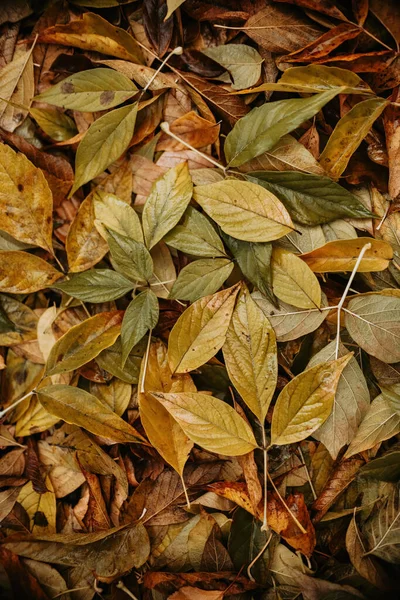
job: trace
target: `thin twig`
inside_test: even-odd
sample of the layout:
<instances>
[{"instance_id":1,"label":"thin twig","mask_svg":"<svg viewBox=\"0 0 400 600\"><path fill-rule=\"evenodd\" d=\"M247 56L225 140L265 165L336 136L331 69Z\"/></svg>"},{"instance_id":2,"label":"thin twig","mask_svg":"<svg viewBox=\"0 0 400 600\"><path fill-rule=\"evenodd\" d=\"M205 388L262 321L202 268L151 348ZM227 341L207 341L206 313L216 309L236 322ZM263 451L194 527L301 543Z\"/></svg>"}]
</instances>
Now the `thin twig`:
<instances>
[{"instance_id":1,"label":"thin twig","mask_svg":"<svg viewBox=\"0 0 400 600\"><path fill-rule=\"evenodd\" d=\"M303 454L300 446L298 446L298 449L303 465L302 465L306 470L307 477L311 490L314 500L318 499L317 498L317 495L313 484L311 480L310 474L307 466L305 462Z\"/></svg>"},{"instance_id":2,"label":"thin twig","mask_svg":"<svg viewBox=\"0 0 400 600\"><path fill-rule=\"evenodd\" d=\"M267 512L267 494L268 472L268 450L265 429L265 424L261 422L262 430L263 452L264 490L263 520L263 524L261 530L264 531L268 531L269 529L268 525Z\"/></svg>"},{"instance_id":3,"label":"thin twig","mask_svg":"<svg viewBox=\"0 0 400 600\"><path fill-rule=\"evenodd\" d=\"M362 248L355 264L340 301L337 307L337 327L336 336L335 359L337 360L339 355L340 339L341 317L341 311L347 295L349 291L354 278L360 265L362 259L367 250L368 250L372 247L372 243L367 243Z\"/></svg>"},{"instance_id":4,"label":"thin twig","mask_svg":"<svg viewBox=\"0 0 400 600\"><path fill-rule=\"evenodd\" d=\"M297 526L302 533L306 535L307 532L303 526L296 517L291 510L281 495L270 475L268 473L268 478L280 500Z\"/></svg>"},{"instance_id":5,"label":"thin twig","mask_svg":"<svg viewBox=\"0 0 400 600\"><path fill-rule=\"evenodd\" d=\"M254 565L257 561L263 554L267 548L272 538L273 533L271 532L266 542L259 552L247 567L247 574L249 579L253 582L255 582L255 580L251 573L251 570Z\"/></svg>"},{"instance_id":6,"label":"thin twig","mask_svg":"<svg viewBox=\"0 0 400 600\"><path fill-rule=\"evenodd\" d=\"M34 394L35 393L34 389L26 394L9 406L1 411L0 412L0 419L2 419L7 413L29 397L30 396Z\"/></svg>"},{"instance_id":7,"label":"thin twig","mask_svg":"<svg viewBox=\"0 0 400 600\"><path fill-rule=\"evenodd\" d=\"M187 505L188 510L189 509L191 508L191 504L189 498L185 482L183 476L183 474L180 475L180 476L183 488L186 501Z\"/></svg>"},{"instance_id":8,"label":"thin twig","mask_svg":"<svg viewBox=\"0 0 400 600\"><path fill-rule=\"evenodd\" d=\"M150 328L148 336L148 340L144 360L144 366L141 380L140 385L140 393L144 393L145 392L144 385L146 376L149 357L150 348L152 332L152 328L151 330Z\"/></svg>"}]
</instances>

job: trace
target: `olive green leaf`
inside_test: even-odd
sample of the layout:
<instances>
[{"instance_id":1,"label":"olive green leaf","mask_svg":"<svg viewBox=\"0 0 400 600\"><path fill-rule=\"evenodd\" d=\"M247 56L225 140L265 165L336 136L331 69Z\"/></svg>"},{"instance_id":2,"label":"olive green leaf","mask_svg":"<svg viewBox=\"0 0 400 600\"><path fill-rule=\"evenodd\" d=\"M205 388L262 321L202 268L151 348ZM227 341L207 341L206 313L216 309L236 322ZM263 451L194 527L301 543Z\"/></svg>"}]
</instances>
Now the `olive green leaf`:
<instances>
[{"instance_id":1,"label":"olive green leaf","mask_svg":"<svg viewBox=\"0 0 400 600\"><path fill-rule=\"evenodd\" d=\"M149 329L153 329L157 324L159 316L159 309L157 296L148 288L135 297L130 303L126 309L121 328L122 360L122 368L124 367L127 359L132 349L143 337Z\"/></svg>"},{"instance_id":2,"label":"olive green leaf","mask_svg":"<svg viewBox=\"0 0 400 600\"><path fill-rule=\"evenodd\" d=\"M274 194L283 202L293 219L299 223L310 226L323 224L341 218L367 218L373 215L353 194L327 177L311 174L289 171L282 172L262 171L248 172L245 178L261 185Z\"/></svg>"},{"instance_id":3,"label":"olive green leaf","mask_svg":"<svg viewBox=\"0 0 400 600\"><path fill-rule=\"evenodd\" d=\"M107 233L104 228L110 229L121 235L127 236L135 241L143 243L144 239L140 220L134 209L128 204L113 194L99 190L93 194L93 203L96 221L95 222L96 226L103 237L107 240Z\"/></svg>"},{"instance_id":4,"label":"olive green leaf","mask_svg":"<svg viewBox=\"0 0 400 600\"><path fill-rule=\"evenodd\" d=\"M226 258L216 258L214 259L202 259L194 261L182 269L173 285L169 297L194 302L204 296L215 293L229 276L233 269L233 262Z\"/></svg>"},{"instance_id":5,"label":"olive green leaf","mask_svg":"<svg viewBox=\"0 0 400 600\"><path fill-rule=\"evenodd\" d=\"M138 90L131 80L121 73L107 68L98 68L85 71L81 71L70 76L45 91L34 98L35 101L48 103L62 108L87 112L95 112L109 109L121 104L133 96Z\"/></svg>"},{"instance_id":6,"label":"olive green leaf","mask_svg":"<svg viewBox=\"0 0 400 600\"><path fill-rule=\"evenodd\" d=\"M106 168L120 157L127 148L132 138L136 120L138 106L136 102L135 104L126 106L112 110L95 121L89 128L79 146L76 155L75 163L76 167L75 180L70 196L74 194L78 188L90 181L105 170Z\"/></svg>"},{"instance_id":7,"label":"olive green leaf","mask_svg":"<svg viewBox=\"0 0 400 600\"><path fill-rule=\"evenodd\" d=\"M229 456L237 456L245 454L258 447L250 427L232 407L222 401L207 394L194 392L168 393L154 392L153 396L164 406L191 440L208 451L215 452Z\"/></svg>"},{"instance_id":8,"label":"olive green leaf","mask_svg":"<svg viewBox=\"0 0 400 600\"><path fill-rule=\"evenodd\" d=\"M239 166L272 148L278 142L281 137L299 127L303 122L312 117L328 102L334 98L337 94L343 92L342 88L338 87L307 98L283 100L266 103L260 107L256 107L238 121L226 138L224 149L228 165L232 167Z\"/></svg>"},{"instance_id":9,"label":"olive green leaf","mask_svg":"<svg viewBox=\"0 0 400 600\"><path fill-rule=\"evenodd\" d=\"M170 246L190 255L208 258L222 257L226 255L223 244L214 227L208 218L192 207L188 206L183 217L182 222L177 225L164 236L164 241Z\"/></svg>"},{"instance_id":10,"label":"olive green leaf","mask_svg":"<svg viewBox=\"0 0 400 600\"><path fill-rule=\"evenodd\" d=\"M259 53L253 47L242 44L228 44L204 49L201 52L221 65L230 72L233 78L232 89L239 90L250 87L256 84L261 75L261 68L263 60ZM226 83L230 83L230 77L228 75L219 77Z\"/></svg>"},{"instance_id":11,"label":"olive green leaf","mask_svg":"<svg viewBox=\"0 0 400 600\"><path fill-rule=\"evenodd\" d=\"M147 281L151 278L153 271L153 262L149 252L143 243L111 230L107 228L107 240L109 245L112 262L115 269L125 276L132 280Z\"/></svg>"},{"instance_id":12,"label":"olive green leaf","mask_svg":"<svg viewBox=\"0 0 400 600\"><path fill-rule=\"evenodd\" d=\"M245 287L239 296L227 333L223 351L226 366L230 379L248 406L257 417L263 424L275 389L277 380L277 348L275 334L271 324L251 297L248 291Z\"/></svg>"},{"instance_id":13,"label":"olive green leaf","mask_svg":"<svg viewBox=\"0 0 400 600\"><path fill-rule=\"evenodd\" d=\"M31 108L30 113L43 131L55 141L63 141L68 140L73 137L78 133L75 123L70 117L62 112L55 109L47 109Z\"/></svg>"},{"instance_id":14,"label":"olive green leaf","mask_svg":"<svg viewBox=\"0 0 400 600\"><path fill-rule=\"evenodd\" d=\"M260 186L253 183L235 180L226 180L212 184L197 186L194 191L193 197L211 218L219 224L224 232L240 240L255 242L266 242L278 239L291 231L293 224L289 215L283 204L271 193Z\"/></svg>"},{"instance_id":15,"label":"olive green leaf","mask_svg":"<svg viewBox=\"0 0 400 600\"><path fill-rule=\"evenodd\" d=\"M271 444L282 445L298 442L306 438L321 426L329 416L332 410L334 398L341 373L353 355L349 353L344 357L318 365L304 371L289 382L281 392L275 404L271 429Z\"/></svg>"},{"instance_id":16,"label":"olive green leaf","mask_svg":"<svg viewBox=\"0 0 400 600\"><path fill-rule=\"evenodd\" d=\"M192 196L193 186L186 161L182 162L168 171L155 182L144 206L142 217L143 228L147 247L150 249L166 235L178 222L187 208Z\"/></svg>"},{"instance_id":17,"label":"olive green leaf","mask_svg":"<svg viewBox=\"0 0 400 600\"><path fill-rule=\"evenodd\" d=\"M82 273L71 275L69 280L61 283L55 284L52 287L60 290L72 297L86 302L101 303L115 300L123 296L130 291L134 287L134 283L119 273L110 269L92 269Z\"/></svg>"}]
</instances>

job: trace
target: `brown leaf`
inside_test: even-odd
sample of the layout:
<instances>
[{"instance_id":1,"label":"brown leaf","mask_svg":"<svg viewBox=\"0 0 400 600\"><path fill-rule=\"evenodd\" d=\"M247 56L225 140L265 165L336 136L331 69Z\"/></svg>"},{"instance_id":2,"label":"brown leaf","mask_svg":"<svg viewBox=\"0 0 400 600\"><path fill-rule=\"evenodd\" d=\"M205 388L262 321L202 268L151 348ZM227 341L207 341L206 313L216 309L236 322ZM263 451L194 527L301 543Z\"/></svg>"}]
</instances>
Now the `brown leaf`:
<instances>
[{"instance_id":1,"label":"brown leaf","mask_svg":"<svg viewBox=\"0 0 400 600\"><path fill-rule=\"evenodd\" d=\"M385 111L383 117L389 165L389 194L392 200L396 200L400 194L400 170L399 166L400 156L400 107L390 104ZM392 94L392 101L398 103L400 99L400 92L398 87Z\"/></svg>"},{"instance_id":2,"label":"brown leaf","mask_svg":"<svg viewBox=\"0 0 400 600\"><path fill-rule=\"evenodd\" d=\"M348 40L355 38L361 33L361 29L357 26L350 23L341 23L341 24L333 28L303 48L300 49L285 56L280 59L286 62L313 62L316 60L326 56L343 43Z\"/></svg>"},{"instance_id":3,"label":"brown leaf","mask_svg":"<svg viewBox=\"0 0 400 600\"><path fill-rule=\"evenodd\" d=\"M0 562L8 577L15 598L29 598L33 600L49 600L49 598L43 590L35 577L28 572L24 567L18 556L4 547L0 547Z\"/></svg>"},{"instance_id":4,"label":"brown leaf","mask_svg":"<svg viewBox=\"0 0 400 600\"><path fill-rule=\"evenodd\" d=\"M224 592L229 586L229 591L231 595L243 593L244 591L256 589L259 586L245 577L232 572L208 573L171 573L148 571L144 575L144 586L148 589L155 589L164 593L171 593L174 589L189 586L202 585L203 588L216 588Z\"/></svg>"},{"instance_id":5,"label":"brown leaf","mask_svg":"<svg viewBox=\"0 0 400 600\"><path fill-rule=\"evenodd\" d=\"M170 130L184 141L192 146L196 148L201 148L214 143L218 139L220 126L201 117L192 111L170 123ZM155 149L160 150L169 150L176 151L185 149L184 145L168 136L167 134L162 134Z\"/></svg>"},{"instance_id":6,"label":"brown leaf","mask_svg":"<svg viewBox=\"0 0 400 600\"><path fill-rule=\"evenodd\" d=\"M174 25L174 21L173 16L165 20L168 11L166 1L164 0L144 0L142 9L143 11L143 20L146 33L147 36L158 56L162 57L169 47L172 37Z\"/></svg>"}]
</instances>

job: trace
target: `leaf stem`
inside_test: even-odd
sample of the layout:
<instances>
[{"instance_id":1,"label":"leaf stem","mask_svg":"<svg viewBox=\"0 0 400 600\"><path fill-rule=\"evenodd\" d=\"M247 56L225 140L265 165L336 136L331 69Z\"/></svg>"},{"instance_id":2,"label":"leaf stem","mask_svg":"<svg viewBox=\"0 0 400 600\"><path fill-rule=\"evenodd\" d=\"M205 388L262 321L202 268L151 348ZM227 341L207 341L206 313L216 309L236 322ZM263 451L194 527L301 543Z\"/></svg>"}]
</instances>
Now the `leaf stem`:
<instances>
[{"instance_id":1,"label":"leaf stem","mask_svg":"<svg viewBox=\"0 0 400 600\"><path fill-rule=\"evenodd\" d=\"M180 474L180 476L182 484L185 497L187 505L188 510L189 509L191 508L191 504L189 498L186 486L184 479L183 474Z\"/></svg>"},{"instance_id":2,"label":"leaf stem","mask_svg":"<svg viewBox=\"0 0 400 600\"><path fill-rule=\"evenodd\" d=\"M116 585L116 587L120 589L124 592L133 600L138 600L138 599L125 585L122 581L123 580L119 580Z\"/></svg>"},{"instance_id":3,"label":"leaf stem","mask_svg":"<svg viewBox=\"0 0 400 600\"><path fill-rule=\"evenodd\" d=\"M360 252L344 291L340 301L337 307L337 327L336 336L335 359L337 360L339 355L340 339L341 317L341 311L354 278L360 265L362 259L367 250L368 250L372 247L371 243L366 243L363 247Z\"/></svg>"},{"instance_id":4,"label":"leaf stem","mask_svg":"<svg viewBox=\"0 0 400 600\"><path fill-rule=\"evenodd\" d=\"M6 408L1 411L0 412L0 419L4 417L8 412L18 405L27 398L35 393L34 389L26 394Z\"/></svg>"},{"instance_id":5,"label":"leaf stem","mask_svg":"<svg viewBox=\"0 0 400 600\"><path fill-rule=\"evenodd\" d=\"M291 510L281 495L270 475L268 473L268 478L280 500L297 526L302 533L306 535L307 532L303 526L296 517Z\"/></svg>"},{"instance_id":6,"label":"leaf stem","mask_svg":"<svg viewBox=\"0 0 400 600\"><path fill-rule=\"evenodd\" d=\"M264 487L264 493L263 516L263 524L261 530L266 532L269 530L267 516L267 494L268 472L268 449L265 430L265 424L261 422L262 428L263 454L263 465Z\"/></svg>"},{"instance_id":7,"label":"leaf stem","mask_svg":"<svg viewBox=\"0 0 400 600\"><path fill-rule=\"evenodd\" d=\"M273 533L271 531L269 536L266 542L259 552L247 567L247 574L249 579L253 582L255 582L255 580L251 573L251 570L254 565L257 561L263 554L267 548L272 538Z\"/></svg>"},{"instance_id":8,"label":"leaf stem","mask_svg":"<svg viewBox=\"0 0 400 600\"><path fill-rule=\"evenodd\" d=\"M216 161L211 157L195 148L191 145L183 140L178 136L171 132L168 122L163 121L160 125L161 130L168 135L200 156L220 169L226 174L226 167L225 167Z\"/></svg>"},{"instance_id":9,"label":"leaf stem","mask_svg":"<svg viewBox=\"0 0 400 600\"><path fill-rule=\"evenodd\" d=\"M157 70L156 70L143 89L140 94L139 99L139 100L148 89L160 72L161 70L166 64L170 58L174 55L180 55L183 53L183 49L180 45L171 51L161 63Z\"/></svg>"},{"instance_id":10,"label":"leaf stem","mask_svg":"<svg viewBox=\"0 0 400 600\"><path fill-rule=\"evenodd\" d=\"M305 462L303 453L300 446L298 446L298 449L303 465L302 465L306 470L307 477L314 500L318 499L317 498L317 495L313 484L310 475L309 470Z\"/></svg>"},{"instance_id":11,"label":"leaf stem","mask_svg":"<svg viewBox=\"0 0 400 600\"><path fill-rule=\"evenodd\" d=\"M151 330L150 328L148 336L148 340L144 360L145 360L144 365L143 372L140 384L140 393L145 393L144 384L146 377L147 369L149 357L150 348L152 332L152 328Z\"/></svg>"}]
</instances>

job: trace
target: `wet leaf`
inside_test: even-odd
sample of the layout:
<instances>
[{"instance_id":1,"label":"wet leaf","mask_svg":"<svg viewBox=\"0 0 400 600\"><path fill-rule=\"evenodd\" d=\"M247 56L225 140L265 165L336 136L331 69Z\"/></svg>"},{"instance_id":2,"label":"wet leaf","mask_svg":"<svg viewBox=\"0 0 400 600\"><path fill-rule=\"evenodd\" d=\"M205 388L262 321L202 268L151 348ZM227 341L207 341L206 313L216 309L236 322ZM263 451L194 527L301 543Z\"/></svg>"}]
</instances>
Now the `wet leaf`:
<instances>
[{"instance_id":1,"label":"wet leaf","mask_svg":"<svg viewBox=\"0 0 400 600\"><path fill-rule=\"evenodd\" d=\"M193 197L207 213L211 217L219 224L224 232L238 239L254 242L267 242L281 237L290 232L293 224L288 213L282 203L272 194L256 184L234 180L226 180L219 183L197 186L194 191Z\"/></svg>"},{"instance_id":2,"label":"wet leaf","mask_svg":"<svg viewBox=\"0 0 400 600\"><path fill-rule=\"evenodd\" d=\"M323 424L331 413L338 383L341 373L353 355L348 354L343 357L308 369L289 382L279 396L275 405L273 416L271 434L271 443L281 445L301 441L311 434Z\"/></svg>"},{"instance_id":3,"label":"wet leaf","mask_svg":"<svg viewBox=\"0 0 400 600\"><path fill-rule=\"evenodd\" d=\"M106 404L84 390L66 385L59 384L39 389L38 396L41 403L47 411L68 423L77 425L95 434L117 442L128 443L144 443L144 439L138 432L125 421L116 415Z\"/></svg>"},{"instance_id":4,"label":"wet leaf","mask_svg":"<svg viewBox=\"0 0 400 600\"><path fill-rule=\"evenodd\" d=\"M109 109L121 104L130 98L138 91L135 85L126 77L122 74L106 68L99 68L73 74L41 94L35 97L35 101L48 103L65 109L78 110L86 112L94 112Z\"/></svg>"},{"instance_id":5,"label":"wet leaf","mask_svg":"<svg viewBox=\"0 0 400 600\"><path fill-rule=\"evenodd\" d=\"M199 299L188 308L177 321L170 333L168 353L170 367L173 373L186 373L202 365L215 355L219 349L223 346L239 289L237 285L228 289Z\"/></svg>"},{"instance_id":6,"label":"wet leaf","mask_svg":"<svg viewBox=\"0 0 400 600\"><path fill-rule=\"evenodd\" d=\"M226 366L231 380L247 405L257 417L261 423L263 423L276 386L277 376L277 351L275 334L270 323L252 298L248 290L246 287L240 295L228 329L223 351Z\"/></svg>"},{"instance_id":7,"label":"wet leaf","mask_svg":"<svg viewBox=\"0 0 400 600\"><path fill-rule=\"evenodd\" d=\"M154 392L153 396L160 402L178 423L189 438L195 443L210 451L230 456L235 456L245 454L257 447L256 441L250 428L234 409L220 400L206 394L189 392L173 393Z\"/></svg>"}]
</instances>

